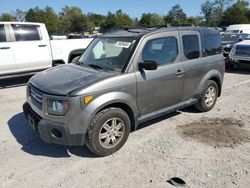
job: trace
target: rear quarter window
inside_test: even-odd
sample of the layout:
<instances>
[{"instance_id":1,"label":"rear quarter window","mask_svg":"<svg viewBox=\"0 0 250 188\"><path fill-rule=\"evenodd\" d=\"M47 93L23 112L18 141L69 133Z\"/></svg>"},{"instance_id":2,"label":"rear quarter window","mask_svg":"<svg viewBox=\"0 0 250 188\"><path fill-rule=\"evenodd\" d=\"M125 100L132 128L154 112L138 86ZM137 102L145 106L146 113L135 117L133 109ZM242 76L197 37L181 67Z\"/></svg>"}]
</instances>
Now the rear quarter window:
<instances>
[{"instance_id":1,"label":"rear quarter window","mask_svg":"<svg viewBox=\"0 0 250 188\"><path fill-rule=\"evenodd\" d=\"M199 40L198 35L184 35L183 37L182 35L183 46L184 54L186 58L190 60L192 59L196 59L200 57L200 53Z\"/></svg>"},{"instance_id":2,"label":"rear quarter window","mask_svg":"<svg viewBox=\"0 0 250 188\"><path fill-rule=\"evenodd\" d=\"M6 36L4 28L4 25L0 25L0 42L6 42Z\"/></svg>"},{"instance_id":3,"label":"rear quarter window","mask_svg":"<svg viewBox=\"0 0 250 188\"><path fill-rule=\"evenodd\" d=\"M17 41L36 41L41 40L39 33L38 26L30 25L23 25L13 24L12 26L16 40Z\"/></svg>"},{"instance_id":4,"label":"rear quarter window","mask_svg":"<svg viewBox=\"0 0 250 188\"><path fill-rule=\"evenodd\" d=\"M204 37L204 46L206 54L207 55L213 55L220 54L222 52L221 49L221 38L219 34L205 34Z\"/></svg>"}]
</instances>

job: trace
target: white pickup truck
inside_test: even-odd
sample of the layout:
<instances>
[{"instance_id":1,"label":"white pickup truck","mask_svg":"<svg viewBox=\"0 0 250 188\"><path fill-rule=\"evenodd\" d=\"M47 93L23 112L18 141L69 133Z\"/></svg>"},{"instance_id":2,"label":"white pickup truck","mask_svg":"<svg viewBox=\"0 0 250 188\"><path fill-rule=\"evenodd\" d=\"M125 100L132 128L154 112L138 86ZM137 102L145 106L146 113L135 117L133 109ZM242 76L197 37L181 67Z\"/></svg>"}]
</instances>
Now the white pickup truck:
<instances>
[{"instance_id":1,"label":"white pickup truck","mask_svg":"<svg viewBox=\"0 0 250 188\"><path fill-rule=\"evenodd\" d=\"M66 64L72 62L73 59L82 54L84 50L89 44L92 40L92 38L77 39L55 40L50 40L48 33L44 24L40 23L36 23L4 22L0 22L0 78L7 77L14 75L20 75L39 71L50 67L59 64Z\"/></svg>"}]
</instances>

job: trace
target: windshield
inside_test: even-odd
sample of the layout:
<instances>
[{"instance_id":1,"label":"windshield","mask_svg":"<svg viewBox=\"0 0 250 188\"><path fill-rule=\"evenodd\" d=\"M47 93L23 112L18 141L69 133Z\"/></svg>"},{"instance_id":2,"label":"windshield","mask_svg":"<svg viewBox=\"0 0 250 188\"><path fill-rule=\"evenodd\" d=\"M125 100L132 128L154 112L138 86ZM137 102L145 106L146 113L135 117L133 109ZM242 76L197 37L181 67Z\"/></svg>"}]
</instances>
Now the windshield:
<instances>
[{"instance_id":1,"label":"windshield","mask_svg":"<svg viewBox=\"0 0 250 188\"><path fill-rule=\"evenodd\" d=\"M239 36L240 35L232 34L224 34L222 37L222 42L233 42L238 40Z\"/></svg>"},{"instance_id":2,"label":"windshield","mask_svg":"<svg viewBox=\"0 0 250 188\"><path fill-rule=\"evenodd\" d=\"M222 42L238 42L244 40L250 40L250 35L248 34L243 33L241 34L231 34L223 35L222 38Z\"/></svg>"},{"instance_id":3,"label":"windshield","mask_svg":"<svg viewBox=\"0 0 250 188\"><path fill-rule=\"evenodd\" d=\"M250 35L249 35L244 39L246 40L250 40Z\"/></svg>"},{"instance_id":4,"label":"windshield","mask_svg":"<svg viewBox=\"0 0 250 188\"><path fill-rule=\"evenodd\" d=\"M240 33L240 30L227 30L226 29L225 34L234 34L232 33L237 34L235 33Z\"/></svg>"},{"instance_id":5,"label":"windshield","mask_svg":"<svg viewBox=\"0 0 250 188\"><path fill-rule=\"evenodd\" d=\"M83 54L79 60L80 64L87 65L91 66L91 67L99 69L103 69L113 71L117 71L121 72L123 68L126 64L129 58L132 51L134 45L136 41L135 38L129 37L115 37L111 38L96 38L90 45Z\"/></svg>"}]
</instances>

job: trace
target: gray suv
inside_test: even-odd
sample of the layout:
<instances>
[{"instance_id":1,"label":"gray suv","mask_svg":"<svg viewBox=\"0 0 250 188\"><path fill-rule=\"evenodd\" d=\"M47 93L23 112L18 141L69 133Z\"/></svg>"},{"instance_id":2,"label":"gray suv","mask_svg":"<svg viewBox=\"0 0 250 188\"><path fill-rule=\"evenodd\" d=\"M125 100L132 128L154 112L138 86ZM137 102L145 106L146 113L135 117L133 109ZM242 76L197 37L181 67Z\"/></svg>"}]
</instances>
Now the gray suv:
<instances>
[{"instance_id":1,"label":"gray suv","mask_svg":"<svg viewBox=\"0 0 250 188\"><path fill-rule=\"evenodd\" d=\"M27 100L23 106L24 111L31 127L38 131L41 137L45 142L73 146L80 146L85 144L95 154L99 156L109 155L120 149L126 141L130 132L136 130L138 124L187 106L194 105L199 111L206 112L213 108L217 99L221 94L221 90L225 68L221 48L221 40L219 32L213 29L194 27L185 27L181 28L161 28L139 29L128 29L108 33L94 39L80 58L76 64L58 66L47 70L32 77L27 86Z\"/></svg>"}]
</instances>

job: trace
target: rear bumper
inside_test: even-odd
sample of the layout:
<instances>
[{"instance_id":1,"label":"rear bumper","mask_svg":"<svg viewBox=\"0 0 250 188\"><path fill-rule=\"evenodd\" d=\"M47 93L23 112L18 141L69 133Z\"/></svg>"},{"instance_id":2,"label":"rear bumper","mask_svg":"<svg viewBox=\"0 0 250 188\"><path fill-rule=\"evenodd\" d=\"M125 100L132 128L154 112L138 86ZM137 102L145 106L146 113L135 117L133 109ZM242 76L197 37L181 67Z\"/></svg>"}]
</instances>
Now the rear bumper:
<instances>
[{"instance_id":1,"label":"rear bumper","mask_svg":"<svg viewBox=\"0 0 250 188\"><path fill-rule=\"evenodd\" d=\"M44 119L34 112L28 103L27 102L23 104L23 110L26 117L29 122L29 124L34 130L38 131L40 136L45 142L49 143L53 143L62 145L73 146L79 146L84 145L85 141L85 135L83 134L71 134L69 129L68 126L62 123L59 123Z\"/></svg>"}]
</instances>

